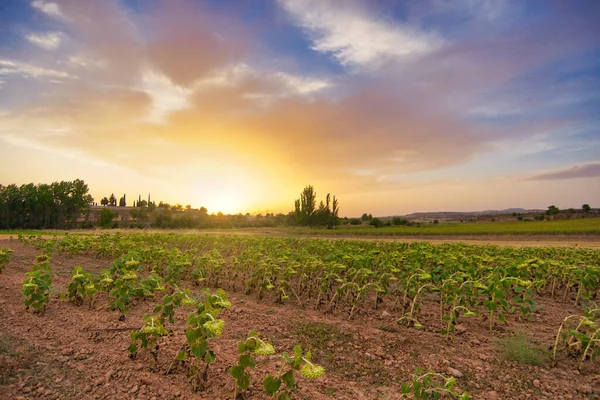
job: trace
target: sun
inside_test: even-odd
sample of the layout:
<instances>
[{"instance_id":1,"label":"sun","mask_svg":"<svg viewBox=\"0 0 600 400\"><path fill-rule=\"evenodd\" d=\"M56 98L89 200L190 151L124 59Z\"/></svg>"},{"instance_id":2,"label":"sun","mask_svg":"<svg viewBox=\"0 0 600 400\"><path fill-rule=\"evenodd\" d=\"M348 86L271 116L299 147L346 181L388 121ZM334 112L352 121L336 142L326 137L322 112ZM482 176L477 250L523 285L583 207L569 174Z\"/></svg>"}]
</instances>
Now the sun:
<instances>
[{"instance_id":1,"label":"sun","mask_svg":"<svg viewBox=\"0 0 600 400\"><path fill-rule=\"evenodd\" d=\"M206 199L204 207L207 207L209 213L216 213L221 212L225 214L236 214L242 212L244 205L241 193L233 189L224 189L226 190L212 191L210 194Z\"/></svg>"}]
</instances>

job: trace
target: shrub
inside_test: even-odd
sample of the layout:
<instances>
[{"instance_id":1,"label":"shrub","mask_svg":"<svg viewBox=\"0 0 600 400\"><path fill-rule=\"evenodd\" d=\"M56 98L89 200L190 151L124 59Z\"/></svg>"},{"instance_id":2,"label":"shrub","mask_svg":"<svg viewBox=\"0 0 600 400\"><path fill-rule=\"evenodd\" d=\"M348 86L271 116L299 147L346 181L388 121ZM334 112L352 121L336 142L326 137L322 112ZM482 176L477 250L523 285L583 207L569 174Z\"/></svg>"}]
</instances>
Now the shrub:
<instances>
[{"instance_id":1,"label":"shrub","mask_svg":"<svg viewBox=\"0 0 600 400\"><path fill-rule=\"evenodd\" d=\"M113 227L113 220L117 215L117 213L108 208L103 208L100 213L99 216L98 221L98 225L99 227L108 229Z\"/></svg>"},{"instance_id":2,"label":"shrub","mask_svg":"<svg viewBox=\"0 0 600 400\"><path fill-rule=\"evenodd\" d=\"M521 333L515 333L517 334L507 336L498 344L499 350L505 359L511 361L515 361L521 364L525 364L539 366L543 364L547 361L548 355L543 349L543 348L532 342L530 338Z\"/></svg>"}]
</instances>

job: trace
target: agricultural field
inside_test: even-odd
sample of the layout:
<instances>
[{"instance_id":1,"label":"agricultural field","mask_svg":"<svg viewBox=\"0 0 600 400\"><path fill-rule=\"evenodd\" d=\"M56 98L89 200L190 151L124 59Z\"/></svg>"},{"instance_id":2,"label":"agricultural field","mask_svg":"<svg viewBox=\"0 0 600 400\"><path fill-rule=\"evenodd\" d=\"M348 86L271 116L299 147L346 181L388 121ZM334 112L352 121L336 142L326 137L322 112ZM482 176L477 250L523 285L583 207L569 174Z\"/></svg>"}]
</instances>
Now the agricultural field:
<instances>
[{"instance_id":1,"label":"agricultural field","mask_svg":"<svg viewBox=\"0 0 600 400\"><path fill-rule=\"evenodd\" d=\"M321 229L291 228L290 232L301 234L341 235L374 236L391 236L414 235L421 236L484 235L514 235L518 236L529 235L549 236L554 235L600 235L600 218L580 218L570 220L540 221L476 222L427 224L419 226L396 226L375 228L374 226L341 226L333 230Z\"/></svg>"},{"instance_id":2,"label":"agricultural field","mask_svg":"<svg viewBox=\"0 0 600 400\"><path fill-rule=\"evenodd\" d=\"M0 241L0 398L171 399L401 399L405 398L516 399L591 399L600 397L600 250L578 247L504 247L493 245L439 244L238 235L151 234L107 233L92 235L69 234L51 238L29 233Z\"/></svg>"}]
</instances>

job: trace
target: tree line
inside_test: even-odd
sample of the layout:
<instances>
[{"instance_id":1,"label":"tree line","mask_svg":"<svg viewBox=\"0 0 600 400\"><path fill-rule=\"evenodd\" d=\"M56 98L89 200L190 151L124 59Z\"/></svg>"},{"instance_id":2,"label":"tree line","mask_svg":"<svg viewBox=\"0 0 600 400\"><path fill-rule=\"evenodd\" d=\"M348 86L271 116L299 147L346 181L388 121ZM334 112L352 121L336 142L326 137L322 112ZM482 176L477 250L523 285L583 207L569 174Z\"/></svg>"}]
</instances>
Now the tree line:
<instances>
[{"instance_id":1,"label":"tree line","mask_svg":"<svg viewBox=\"0 0 600 400\"><path fill-rule=\"evenodd\" d=\"M295 224L299 226L326 226L329 230L339 224L339 203L335 196L331 197L330 193L326 194L325 202L321 200L317 209L316 204L316 199L317 195L312 185L307 185L301 193L299 199L295 200L294 204L295 208L294 212Z\"/></svg>"},{"instance_id":2,"label":"tree line","mask_svg":"<svg viewBox=\"0 0 600 400\"><path fill-rule=\"evenodd\" d=\"M0 229L34 229L71 228L76 226L79 217L89 215L89 206L93 203L93 199L89 192L88 185L82 180L77 179L73 181L62 181L49 184L35 184L31 183L21 185L11 184L4 186L0 184Z\"/></svg>"}]
</instances>

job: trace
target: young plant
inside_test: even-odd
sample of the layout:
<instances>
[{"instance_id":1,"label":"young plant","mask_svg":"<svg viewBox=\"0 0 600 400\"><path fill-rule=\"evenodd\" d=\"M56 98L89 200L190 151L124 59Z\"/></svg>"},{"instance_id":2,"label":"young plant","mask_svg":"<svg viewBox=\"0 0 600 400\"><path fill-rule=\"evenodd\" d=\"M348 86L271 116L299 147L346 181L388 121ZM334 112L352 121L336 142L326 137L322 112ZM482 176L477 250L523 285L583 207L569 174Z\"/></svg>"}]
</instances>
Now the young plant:
<instances>
[{"instance_id":1,"label":"young plant","mask_svg":"<svg viewBox=\"0 0 600 400\"><path fill-rule=\"evenodd\" d=\"M135 359L137 355L138 347L138 340L140 343L141 348L147 349L153 357L153 370L157 366L159 346L157 342L159 338L168 334L169 333L163 325L160 318L148 314L144 316L145 325L138 331L131 331L131 343L128 349L130 358Z\"/></svg>"},{"instance_id":2,"label":"young plant","mask_svg":"<svg viewBox=\"0 0 600 400\"><path fill-rule=\"evenodd\" d=\"M464 312L464 317L471 317L476 315L475 312L470 311L469 309L463 306L453 306L449 313L443 317L448 321L447 327L444 329L442 329L442 334L448 335L452 341L454 338L454 332L456 331L456 327L461 310Z\"/></svg>"},{"instance_id":3,"label":"young plant","mask_svg":"<svg viewBox=\"0 0 600 400\"><path fill-rule=\"evenodd\" d=\"M0 247L0 273L2 273L2 272L8 264L9 262L9 254L13 252L13 250L4 247Z\"/></svg>"},{"instance_id":4,"label":"young plant","mask_svg":"<svg viewBox=\"0 0 600 400\"><path fill-rule=\"evenodd\" d=\"M81 266L75 266L72 275L72 279L67 288L67 296L77 305L81 305L87 297L92 299L90 306L91 307L93 303L93 297L97 290L91 274L85 272Z\"/></svg>"},{"instance_id":5,"label":"young plant","mask_svg":"<svg viewBox=\"0 0 600 400\"><path fill-rule=\"evenodd\" d=\"M249 388L251 381L251 375L245 371L248 368L254 368L256 364L256 361L253 356L256 355L270 355L275 353L274 347L269 343L262 340L256 331L250 331L245 340L238 342L237 348L239 356L237 364L230 367L229 370L230 375L235 379L235 389L233 398L235 400L239 398L243 399L243 393Z\"/></svg>"},{"instance_id":6,"label":"young plant","mask_svg":"<svg viewBox=\"0 0 600 400\"><path fill-rule=\"evenodd\" d=\"M123 321L129 308L129 306L138 292L138 286L135 282L139 281L139 277L132 271L124 271L123 275L114 281L112 290L109 292L110 300L109 307L114 310L117 309L121 314L119 319Z\"/></svg>"},{"instance_id":7,"label":"young plant","mask_svg":"<svg viewBox=\"0 0 600 400\"><path fill-rule=\"evenodd\" d=\"M215 294L211 294L208 290L205 291L206 299L196 305L196 311L190 313L187 318L187 326L185 331L186 337L186 341L179 352L178 352L174 361L181 361L183 365L187 360L187 371L188 379L191 384L194 391L204 390L208 381L208 371L209 365L215 360L216 355L209 347L208 339L215 338L220 336L224 327L224 321L217 318L222 310L231 306L231 302L227 301L225 292L219 288ZM169 373L173 364L172 362L166 373ZM204 365L203 371L201 369L203 363Z\"/></svg>"},{"instance_id":8,"label":"young plant","mask_svg":"<svg viewBox=\"0 0 600 400\"><path fill-rule=\"evenodd\" d=\"M304 377L310 379L316 379L325 374L324 368L311 362L312 355L310 351L303 353L301 346L297 345L293 347L293 354L289 355L284 352L282 356L284 362L279 370L276 374L268 374L265 378L263 382L264 389L267 395L273 400L277 394L277 400L285 400L292 399L292 391L297 388L294 375L294 371L298 371ZM286 386L282 389L282 382Z\"/></svg>"},{"instance_id":9,"label":"young plant","mask_svg":"<svg viewBox=\"0 0 600 400\"><path fill-rule=\"evenodd\" d=\"M554 367L557 363L556 356L558 345L561 338L564 340L567 350L581 355L580 362L578 368L581 372L584 363L587 358L593 359L596 355L600 354L600 327L596 320L600 314L600 308L595 308L588 311L583 315L571 315L566 317L559 326L553 347L551 357ZM567 328L571 324L572 327L572 321L578 321L574 328Z\"/></svg>"},{"instance_id":10,"label":"young plant","mask_svg":"<svg viewBox=\"0 0 600 400\"><path fill-rule=\"evenodd\" d=\"M455 399L464 400L470 399L469 395L465 392L461 393L457 392L454 388L456 381L455 377L448 377L430 370L425 374L420 368L416 368L416 373L412 375L412 383L403 383L401 388L402 398L409 399L418 399L422 400L437 399L445 395Z\"/></svg>"},{"instance_id":11,"label":"young plant","mask_svg":"<svg viewBox=\"0 0 600 400\"><path fill-rule=\"evenodd\" d=\"M182 291L175 287L175 292L172 294L163 296L163 304L159 303L154 309L154 313L160 313L160 318L162 323L164 324L166 318L172 325L174 322L175 309L181 306L196 306L196 301L190 297L190 292L188 288Z\"/></svg>"},{"instance_id":12,"label":"young plant","mask_svg":"<svg viewBox=\"0 0 600 400\"><path fill-rule=\"evenodd\" d=\"M26 273L27 278L24 281L22 286L23 288L22 294L26 297L24 302L27 310L32 308L35 313L39 312L43 313L49 300L49 291L52 281L52 269L49 263L49 257L46 255L41 255L36 258L36 263L30 272Z\"/></svg>"}]
</instances>

